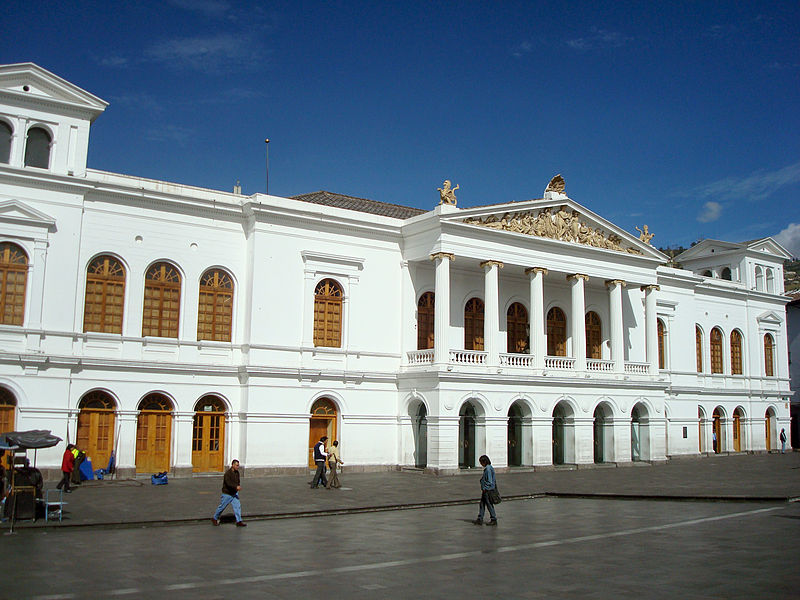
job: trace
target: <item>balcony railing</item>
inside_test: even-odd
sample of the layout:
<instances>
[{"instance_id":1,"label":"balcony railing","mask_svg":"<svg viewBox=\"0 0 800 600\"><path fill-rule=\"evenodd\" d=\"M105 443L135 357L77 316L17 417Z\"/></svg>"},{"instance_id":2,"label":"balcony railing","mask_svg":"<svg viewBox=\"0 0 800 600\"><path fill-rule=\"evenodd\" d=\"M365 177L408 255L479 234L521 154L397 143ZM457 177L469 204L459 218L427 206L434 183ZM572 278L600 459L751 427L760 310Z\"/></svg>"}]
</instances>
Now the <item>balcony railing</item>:
<instances>
[{"instance_id":1,"label":"balcony railing","mask_svg":"<svg viewBox=\"0 0 800 600\"><path fill-rule=\"evenodd\" d=\"M421 350L411 351L407 353L408 361L408 365L415 365L432 364L434 356L434 349L425 349Z\"/></svg>"},{"instance_id":2,"label":"balcony railing","mask_svg":"<svg viewBox=\"0 0 800 600\"><path fill-rule=\"evenodd\" d=\"M530 354L510 353L502 353L499 355L500 365L503 366L513 367L534 368L534 356Z\"/></svg>"},{"instance_id":3,"label":"balcony railing","mask_svg":"<svg viewBox=\"0 0 800 600\"><path fill-rule=\"evenodd\" d=\"M649 363L643 363L625 362L625 372L629 374L644 375L648 374L650 369Z\"/></svg>"},{"instance_id":4,"label":"balcony railing","mask_svg":"<svg viewBox=\"0 0 800 600\"><path fill-rule=\"evenodd\" d=\"M587 359L587 371L608 372L612 372L614 367L614 362L610 360L591 359Z\"/></svg>"},{"instance_id":5,"label":"balcony railing","mask_svg":"<svg viewBox=\"0 0 800 600\"><path fill-rule=\"evenodd\" d=\"M573 370L577 359L570 357L545 356L545 367L549 369L564 370Z\"/></svg>"},{"instance_id":6,"label":"balcony railing","mask_svg":"<svg viewBox=\"0 0 800 600\"><path fill-rule=\"evenodd\" d=\"M449 357L450 363L468 365L485 365L487 362L487 353L483 351L463 350L449 350Z\"/></svg>"}]
</instances>

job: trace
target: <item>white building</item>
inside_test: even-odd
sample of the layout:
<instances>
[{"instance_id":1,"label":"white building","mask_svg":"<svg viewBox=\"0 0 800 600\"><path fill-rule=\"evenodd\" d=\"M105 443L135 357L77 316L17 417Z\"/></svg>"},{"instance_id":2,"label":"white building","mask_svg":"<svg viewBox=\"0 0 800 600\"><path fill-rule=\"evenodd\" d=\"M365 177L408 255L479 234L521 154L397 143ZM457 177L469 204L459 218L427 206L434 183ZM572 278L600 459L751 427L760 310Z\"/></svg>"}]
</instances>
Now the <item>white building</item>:
<instances>
[{"instance_id":1,"label":"white building","mask_svg":"<svg viewBox=\"0 0 800 600\"><path fill-rule=\"evenodd\" d=\"M90 125L108 104L34 64L0 65L0 430L50 429L86 449L98 469L115 447L122 472L215 472L236 457L252 472L306 470L311 444L323 434L341 440L344 461L355 468L380 469L417 465L445 473L473 464L485 452L498 467L665 459L670 456L775 449L779 428L789 426L787 337L782 264L789 254L770 238L742 244L705 240L677 258L683 269L668 267L664 254L567 197L562 180L555 177L542 199L463 209L445 203L426 211L322 192L291 198L222 192L87 169ZM58 468L62 447L38 454L39 466Z\"/></svg>"}]
</instances>

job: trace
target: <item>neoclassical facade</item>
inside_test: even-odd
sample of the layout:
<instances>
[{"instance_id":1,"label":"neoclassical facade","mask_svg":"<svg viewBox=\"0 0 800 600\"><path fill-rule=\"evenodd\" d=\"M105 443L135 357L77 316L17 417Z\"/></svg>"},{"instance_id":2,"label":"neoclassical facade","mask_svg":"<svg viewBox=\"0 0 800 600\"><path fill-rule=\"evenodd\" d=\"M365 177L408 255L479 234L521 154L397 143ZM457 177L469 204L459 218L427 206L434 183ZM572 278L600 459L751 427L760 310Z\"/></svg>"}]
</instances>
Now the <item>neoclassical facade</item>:
<instances>
[{"instance_id":1,"label":"neoclassical facade","mask_svg":"<svg viewBox=\"0 0 800 600\"><path fill-rule=\"evenodd\" d=\"M789 426L789 383L783 265L789 254L770 238L737 244L706 239L675 259L680 268L652 246L647 228L633 236L568 197L564 180L556 176L539 199L460 209L448 181L428 211L324 192L286 198L215 191L86 168L90 125L108 106L104 101L34 64L0 65L0 430L48 429L86 449L97 469L115 452L123 474L169 471L180 475L219 471L235 457L251 472L300 472L309 466L311 444L323 434L340 441L344 460L355 469L414 467L447 473L474 466L485 452L499 468L665 460L669 457L776 449L779 429ZM38 453L39 467L58 469L62 447Z\"/></svg>"}]
</instances>

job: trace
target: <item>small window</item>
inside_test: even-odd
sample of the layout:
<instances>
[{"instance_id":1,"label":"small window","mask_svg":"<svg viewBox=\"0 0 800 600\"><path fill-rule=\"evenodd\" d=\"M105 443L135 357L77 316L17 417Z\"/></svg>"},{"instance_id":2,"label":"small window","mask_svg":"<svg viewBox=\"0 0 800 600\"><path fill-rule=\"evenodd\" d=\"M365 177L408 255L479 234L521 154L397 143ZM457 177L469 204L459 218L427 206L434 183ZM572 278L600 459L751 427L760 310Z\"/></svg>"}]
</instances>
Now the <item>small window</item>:
<instances>
[{"instance_id":1,"label":"small window","mask_svg":"<svg viewBox=\"0 0 800 600\"><path fill-rule=\"evenodd\" d=\"M8 164L10 161L10 155L12 135L13 133L11 127L6 123L0 120L0 163Z\"/></svg>"},{"instance_id":2,"label":"small window","mask_svg":"<svg viewBox=\"0 0 800 600\"><path fill-rule=\"evenodd\" d=\"M716 327L711 331L710 338L711 362L711 373L723 373L723 361L722 356L723 341L722 331Z\"/></svg>"},{"instance_id":3,"label":"small window","mask_svg":"<svg viewBox=\"0 0 800 600\"><path fill-rule=\"evenodd\" d=\"M743 373L742 352L742 334L737 330L731 331L731 373L735 375L740 375Z\"/></svg>"},{"instance_id":4,"label":"small window","mask_svg":"<svg viewBox=\"0 0 800 600\"><path fill-rule=\"evenodd\" d=\"M721 278L728 281L732 280L732 273L730 268L726 267L721 271Z\"/></svg>"},{"instance_id":5,"label":"small window","mask_svg":"<svg viewBox=\"0 0 800 600\"><path fill-rule=\"evenodd\" d=\"M25 166L43 168L49 168L51 139L50 134L44 129L40 127L33 127L28 132L24 161Z\"/></svg>"},{"instance_id":6,"label":"small window","mask_svg":"<svg viewBox=\"0 0 800 600\"><path fill-rule=\"evenodd\" d=\"M765 375L769 377L774 376L774 339L770 333L764 335L764 348L765 370Z\"/></svg>"},{"instance_id":7,"label":"small window","mask_svg":"<svg viewBox=\"0 0 800 600\"><path fill-rule=\"evenodd\" d=\"M706 270L702 272L701 275L705 277L712 277L713 275L711 271L710 270Z\"/></svg>"},{"instance_id":8,"label":"small window","mask_svg":"<svg viewBox=\"0 0 800 600\"><path fill-rule=\"evenodd\" d=\"M662 370L666 368L665 359L666 354L665 351L665 341L666 331L664 323L661 319L658 319L657 324L658 346L658 367Z\"/></svg>"},{"instance_id":9,"label":"small window","mask_svg":"<svg viewBox=\"0 0 800 600\"><path fill-rule=\"evenodd\" d=\"M761 266L756 266L755 271L755 276L756 280L755 285L757 291L764 291L764 277L763 270Z\"/></svg>"},{"instance_id":10,"label":"small window","mask_svg":"<svg viewBox=\"0 0 800 600\"><path fill-rule=\"evenodd\" d=\"M11 325L23 325L28 267L28 257L22 248L13 243L5 242L0 244L0 324Z\"/></svg>"},{"instance_id":11,"label":"small window","mask_svg":"<svg viewBox=\"0 0 800 600\"><path fill-rule=\"evenodd\" d=\"M772 269L766 269L766 291L769 293L775 293L774 276Z\"/></svg>"},{"instance_id":12,"label":"small window","mask_svg":"<svg viewBox=\"0 0 800 600\"><path fill-rule=\"evenodd\" d=\"M484 305L483 301L477 298L472 298L466 304L464 314L464 323L465 349L469 350L484 351Z\"/></svg>"},{"instance_id":13,"label":"small window","mask_svg":"<svg viewBox=\"0 0 800 600\"><path fill-rule=\"evenodd\" d=\"M430 349L434 347L434 328L435 306L435 296L433 292L426 292L419 297L417 316L418 340L418 350Z\"/></svg>"},{"instance_id":14,"label":"small window","mask_svg":"<svg viewBox=\"0 0 800 600\"><path fill-rule=\"evenodd\" d=\"M317 286L315 290L314 313L314 345L318 347L341 347L343 292L338 283L332 279L323 279Z\"/></svg>"},{"instance_id":15,"label":"small window","mask_svg":"<svg viewBox=\"0 0 800 600\"><path fill-rule=\"evenodd\" d=\"M702 331L699 326L696 325L696 366L698 374L703 372L703 336Z\"/></svg>"}]
</instances>

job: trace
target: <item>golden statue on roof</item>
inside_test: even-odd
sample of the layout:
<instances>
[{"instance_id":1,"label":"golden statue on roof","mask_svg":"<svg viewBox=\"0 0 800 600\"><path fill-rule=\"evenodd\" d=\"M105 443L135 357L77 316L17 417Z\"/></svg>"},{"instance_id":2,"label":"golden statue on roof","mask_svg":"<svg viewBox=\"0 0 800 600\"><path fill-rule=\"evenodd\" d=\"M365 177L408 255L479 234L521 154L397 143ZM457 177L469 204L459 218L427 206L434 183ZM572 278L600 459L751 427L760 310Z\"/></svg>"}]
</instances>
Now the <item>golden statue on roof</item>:
<instances>
[{"instance_id":1,"label":"golden statue on roof","mask_svg":"<svg viewBox=\"0 0 800 600\"><path fill-rule=\"evenodd\" d=\"M457 185L453 188L451 188L451 180L445 180L442 188L437 188L440 194L440 204L447 204L455 206L457 201L455 193L456 190L459 189L459 185Z\"/></svg>"},{"instance_id":2,"label":"golden statue on roof","mask_svg":"<svg viewBox=\"0 0 800 600\"><path fill-rule=\"evenodd\" d=\"M556 174L550 181L545 191L546 192L555 192L561 194L565 194L565 181L561 174Z\"/></svg>"}]
</instances>

